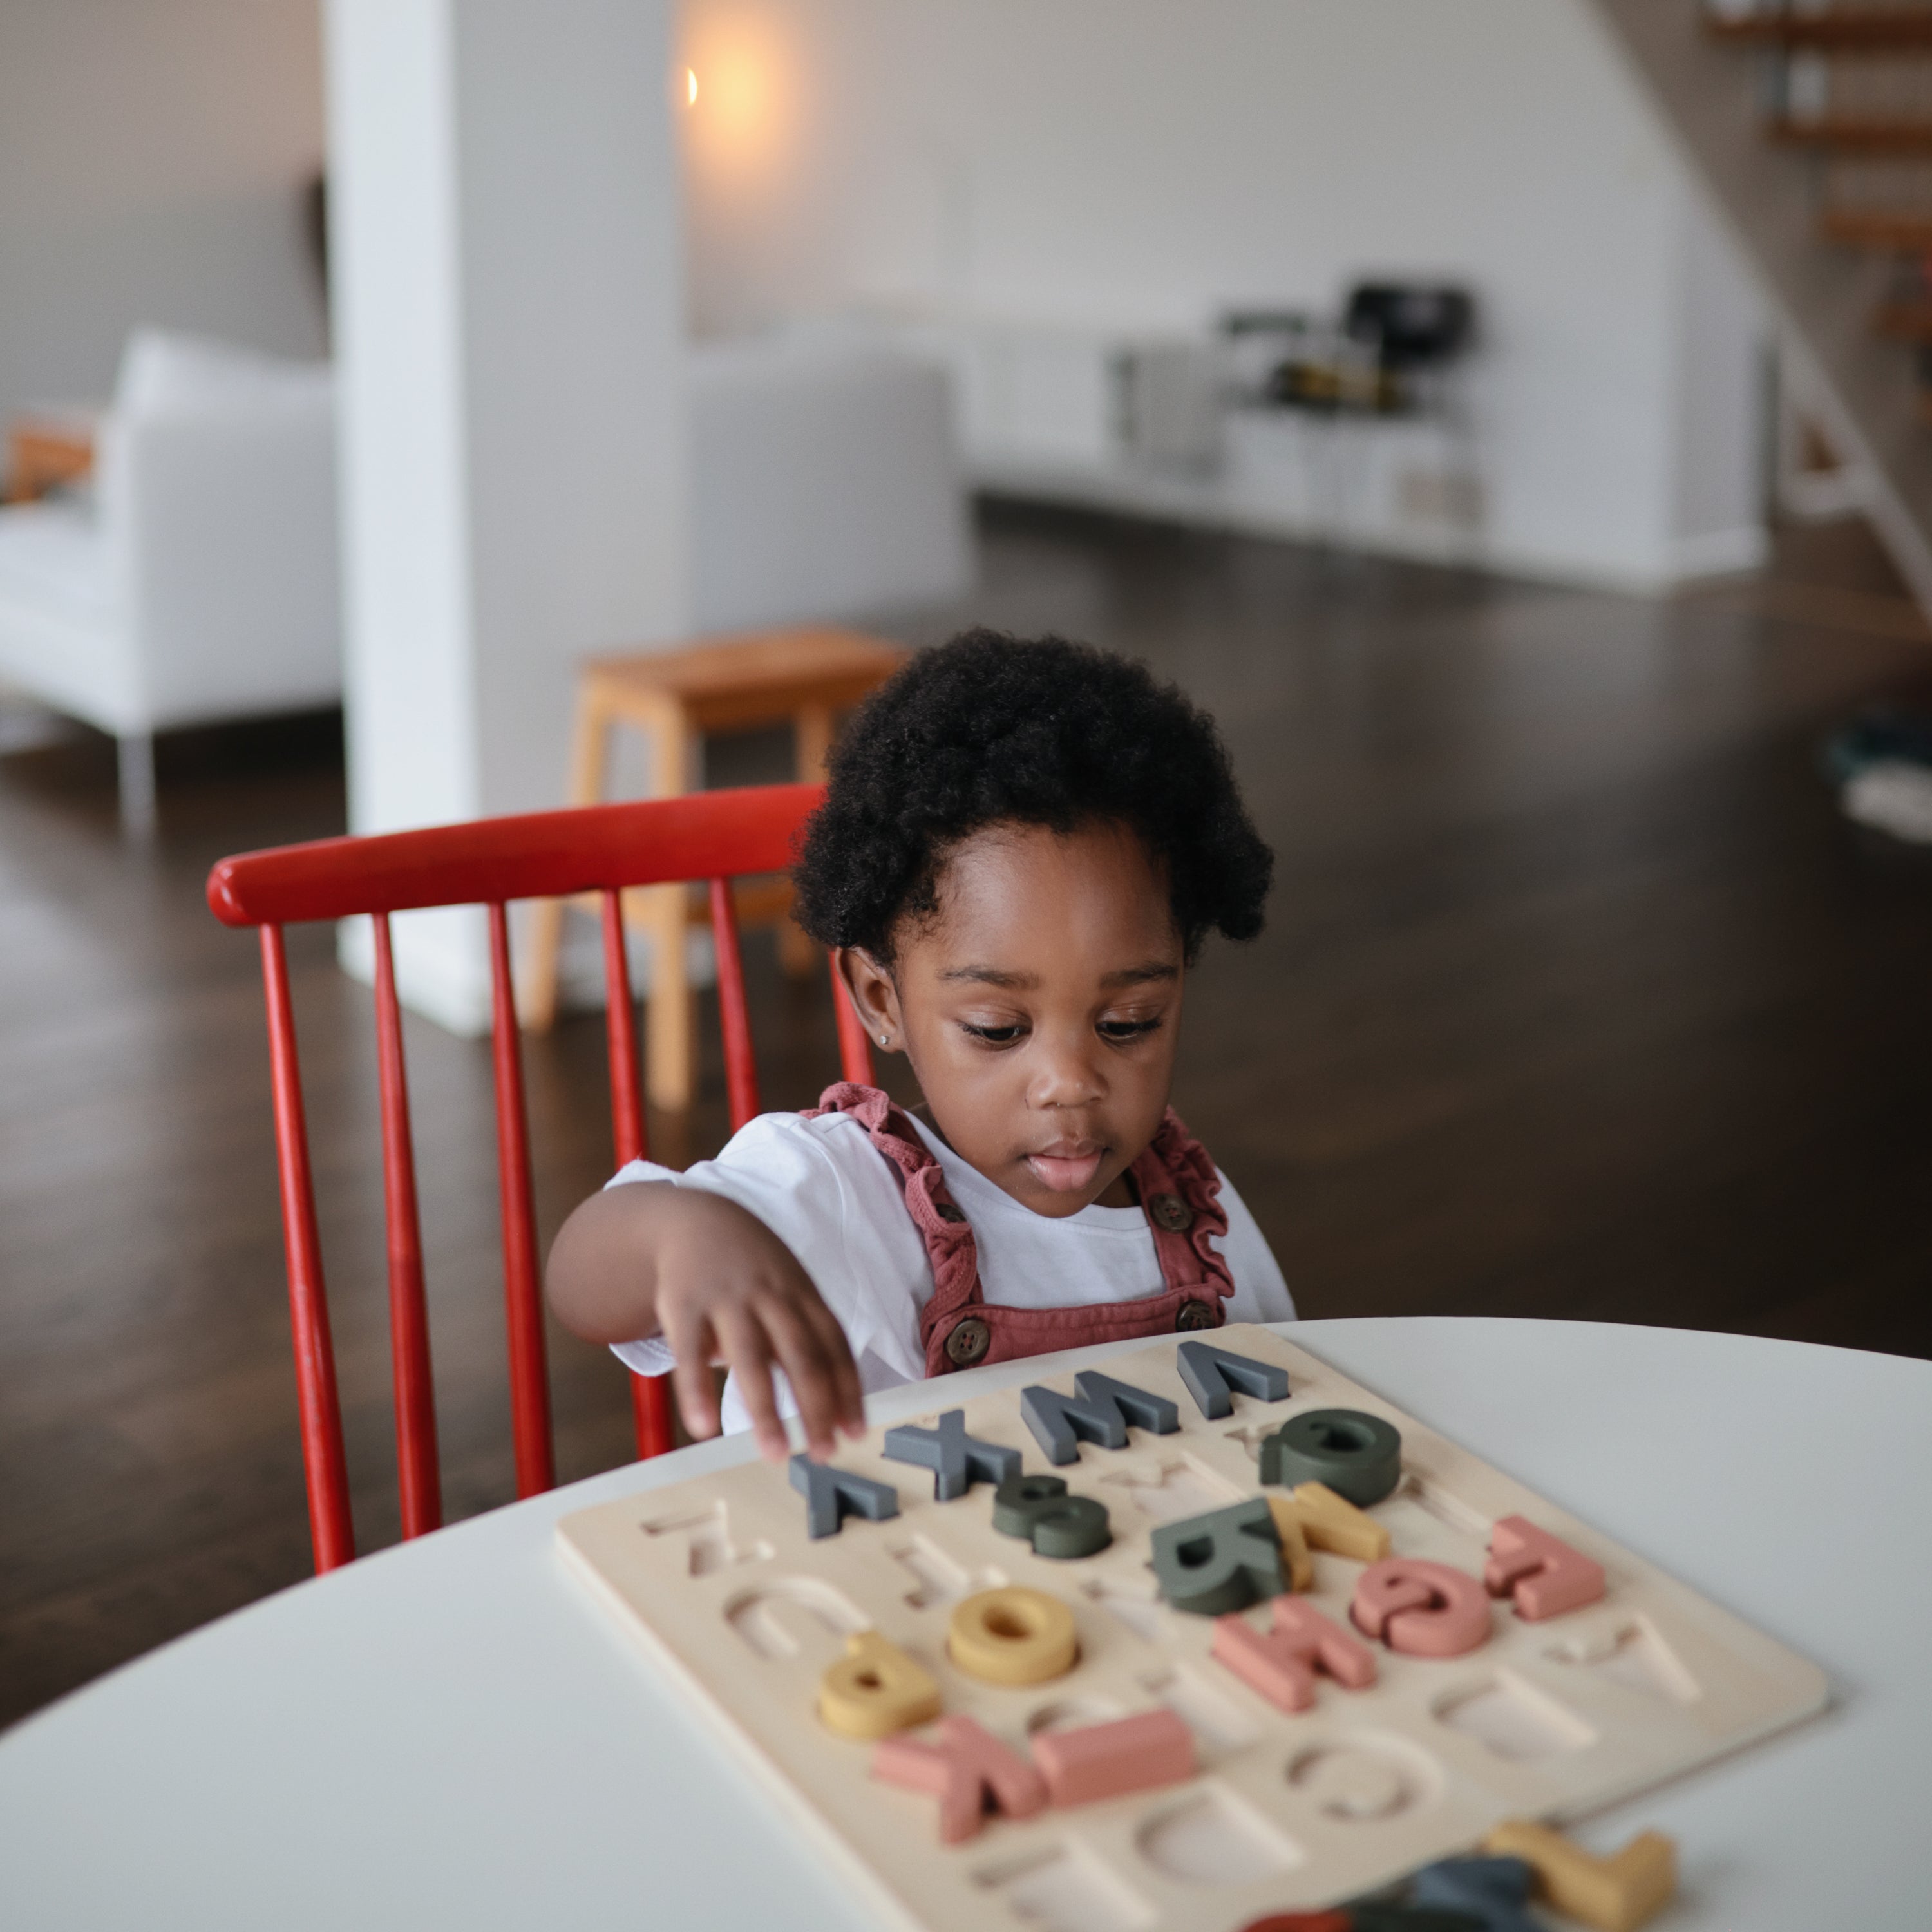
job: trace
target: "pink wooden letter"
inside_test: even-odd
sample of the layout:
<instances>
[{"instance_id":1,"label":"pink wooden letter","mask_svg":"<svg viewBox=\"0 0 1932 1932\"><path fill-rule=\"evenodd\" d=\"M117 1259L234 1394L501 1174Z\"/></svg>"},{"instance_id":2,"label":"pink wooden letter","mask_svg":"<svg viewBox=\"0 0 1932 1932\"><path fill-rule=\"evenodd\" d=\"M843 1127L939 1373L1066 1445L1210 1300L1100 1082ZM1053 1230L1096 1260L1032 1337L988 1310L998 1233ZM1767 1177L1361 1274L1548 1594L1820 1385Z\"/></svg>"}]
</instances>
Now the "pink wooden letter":
<instances>
[{"instance_id":1,"label":"pink wooden letter","mask_svg":"<svg viewBox=\"0 0 1932 1932\"><path fill-rule=\"evenodd\" d=\"M1600 1600L1606 1593L1606 1576L1602 1566L1518 1514L1498 1520L1492 1533L1483 1580L1491 1596L1512 1598L1517 1614L1527 1621L1540 1621Z\"/></svg>"},{"instance_id":2,"label":"pink wooden letter","mask_svg":"<svg viewBox=\"0 0 1932 1932\"><path fill-rule=\"evenodd\" d=\"M1030 1749L1055 1807L1075 1805L1184 1780L1193 1774L1196 1766L1192 1733L1182 1719L1171 1710L1163 1709L1107 1724L1036 1734Z\"/></svg>"},{"instance_id":3,"label":"pink wooden letter","mask_svg":"<svg viewBox=\"0 0 1932 1932\"><path fill-rule=\"evenodd\" d=\"M1366 1634L1379 1638L1393 1650L1412 1655L1438 1657L1459 1656L1480 1646L1491 1634L1491 1612L1484 1587L1474 1578L1448 1565L1414 1558L1390 1558L1370 1566L1360 1577L1351 1606L1351 1618Z\"/></svg>"},{"instance_id":4,"label":"pink wooden letter","mask_svg":"<svg viewBox=\"0 0 1932 1932\"><path fill-rule=\"evenodd\" d=\"M1039 1770L966 1715L944 1718L938 1729L936 1744L925 1743L903 1735L890 1736L877 1744L871 1766L871 1775L885 1782L936 1795L940 1799L940 1836L945 1844L958 1843L977 1834L989 1809L1015 1818L1030 1817L1046 1808L1047 1790Z\"/></svg>"},{"instance_id":5,"label":"pink wooden letter","mask_svg":"<svg viewBox=\"0 0 1932 1932\"><path fill-rule=\"evenodd\" d=\"M1324 1671L1349 1688L1362 1689L1374 1682L1377 1669L1372 1652L1305 1601L1286 1594L1274 1599L1273 1628L1264 1635L1238 1613L1216 1619L1211 1654L1252 1688L1286 1712L1307 1708L1315 1701L1316 1671Z\"/></svg>"}]
</instances>

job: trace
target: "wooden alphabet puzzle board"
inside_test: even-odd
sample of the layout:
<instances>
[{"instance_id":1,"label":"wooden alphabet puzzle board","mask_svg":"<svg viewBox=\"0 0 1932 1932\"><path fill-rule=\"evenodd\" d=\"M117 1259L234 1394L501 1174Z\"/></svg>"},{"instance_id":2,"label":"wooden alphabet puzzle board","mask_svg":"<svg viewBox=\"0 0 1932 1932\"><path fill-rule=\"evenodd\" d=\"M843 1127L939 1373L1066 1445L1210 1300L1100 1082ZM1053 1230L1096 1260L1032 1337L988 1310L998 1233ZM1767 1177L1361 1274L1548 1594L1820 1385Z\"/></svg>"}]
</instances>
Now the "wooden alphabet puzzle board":
<instances>
[{"instance_id":1,"label":"wooden alphabet puzzle board","mask_svg":"<svg viewBox=\"0 0 1932 1932\"><path fill-rule=\"evenodd\" d=\"M1473 1845L1502 1818L1571 1820L1731 1751L1822 1708L1827 1686L1816 1668L1268 1330L1235 1327L1198 1339L1288 1371L1286 1400L1234 1395L1227 1416L1208 1420L1177 1372L1178 1338L1123 1349L1105 1372L1179 1406L1177 1433L1132 1430L1123 1450L1082 1444L1077 1460L1054 1472L1108 1508L1114 1542L1094 1556L1052 1562L992 1527L992 1487L938 1502L928 1472L882 1455L883 1430L839 1451L835 1465L894 1487L900 1514L884 1522L848 1516L837 1535L808 1539L805 1501L781 1468L754 1463L567 1516L558 1532L566 1555L770 1790L856 1882L890 1924L944 1932L1009 1924L1077 1932L1234 1932L1262 1914L1340 1901ZM1401 1431L1402 1475L1396 1492L1366 1512L1389 1531L1394 1552L1480 1575L1493 1523L1520 1514L1604 1566L1602 1600L1536 1624L1498 1602L1488 1641L1456 1658L1402 1655L1376 1643L1377 1681L1354 1690L1323 1676L1313 1707L1290 1715L1264 1700L1210 1654L1214 1620L1166 1606L1149 1564L1152 1530L1257 1496L1259 1441L1297 1412L1356 1409ZM1194 1732L1198 1770L1186 1782L1016 1820L994 1816L962 1844L940 1843L933 1798L874 1780L872 1744L835 1735L816 1714L820 1676L860 1630L875 1630L938 1679L947 1715L965 1714L1021 1752L1032 1735L1172 1708ZM945 1646L950 1612L963 1598L1010 1583L1043 1592L1072 1609L1080 1658L1065 1676L1032 1686L996 1686L954 1668ZM1012 1388L963 1405L972 1436L1021 1450L1028 1474L1048 1469ZM1346 1630L1360 1562L1318 1550L1310 1602ZM1071 1374L1035 1379L1071 1395ZM927 1424L947 1407L940 1383Z\"/></svg>"}]
</instances>

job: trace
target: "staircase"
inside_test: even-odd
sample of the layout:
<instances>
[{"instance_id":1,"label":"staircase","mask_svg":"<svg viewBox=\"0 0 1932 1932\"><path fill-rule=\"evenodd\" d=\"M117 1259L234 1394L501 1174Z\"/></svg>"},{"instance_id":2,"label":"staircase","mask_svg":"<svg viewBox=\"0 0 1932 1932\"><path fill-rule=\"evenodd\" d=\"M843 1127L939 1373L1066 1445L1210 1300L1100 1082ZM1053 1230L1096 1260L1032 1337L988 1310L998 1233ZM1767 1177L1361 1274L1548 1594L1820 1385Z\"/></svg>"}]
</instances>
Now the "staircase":
<instances>
[{"instance_id":1,"label":"staircase","mask_svg":"<svg viewBox=\"0 0 1932 1932\"><path fill-rule=\"evenodd\" d=\"M1780 318L1786 361L1796 364L1831 442L1867 474L1870 518L1922 606L1932 614L1932 0L1595 0L1598 10L1634 64L1750 259Z\"/></svg>"}]
</instances>

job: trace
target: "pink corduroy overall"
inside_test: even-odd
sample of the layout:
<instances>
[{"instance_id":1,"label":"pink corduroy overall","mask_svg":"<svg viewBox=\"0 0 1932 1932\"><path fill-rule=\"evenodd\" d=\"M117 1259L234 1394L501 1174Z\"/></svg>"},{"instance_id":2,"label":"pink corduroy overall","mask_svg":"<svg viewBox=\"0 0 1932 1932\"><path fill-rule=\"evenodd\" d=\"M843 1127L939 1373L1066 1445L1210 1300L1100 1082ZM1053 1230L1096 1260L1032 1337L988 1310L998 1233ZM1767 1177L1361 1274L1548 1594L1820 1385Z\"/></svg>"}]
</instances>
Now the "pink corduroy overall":
<instances>
[{"instance_id":1,"label":"pink corduroy overall","mask_svg":"<svg viewBox=\"0 0 1932 1932\"><path fill-rule=\"evenodd\" d=\"M898 1178L907 1209L926 1244L936 1288L920 1317L928 1377L988 1362L1017 1359L1084 1345L1221 1326L1233 1283L1226 1262L1208 1244L1226 1234L1227 1216L1219 1200L1220 1180L1210 1156L1170 1108L1150 1145L1128 1170L1148 1218L1166 1292L1128 1301L1044 1309L988 1304L982 1297L975 1238L964 1213L950 1198L940 1166L905 1116L881 1090L842 1082L827 1088L806 1118L842 1112L859 1121Z\"/></svg>"}]
</instances>

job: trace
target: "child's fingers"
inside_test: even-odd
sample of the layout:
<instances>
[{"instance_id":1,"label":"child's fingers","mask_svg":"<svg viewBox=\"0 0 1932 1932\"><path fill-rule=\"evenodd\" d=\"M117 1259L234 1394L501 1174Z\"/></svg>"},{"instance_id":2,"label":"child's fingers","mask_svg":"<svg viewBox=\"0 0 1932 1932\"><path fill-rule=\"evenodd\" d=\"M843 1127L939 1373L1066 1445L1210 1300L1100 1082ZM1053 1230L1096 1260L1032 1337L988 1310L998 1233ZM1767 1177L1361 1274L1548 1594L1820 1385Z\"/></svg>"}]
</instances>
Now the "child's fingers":
<instances>
[{"instance_id":1,"label":"child's fingers","mask_svg":"<svg viewBox=\"0 0 1932 1932\"><path fill-rule=\"evenodd\" d=\"M833 1366L823 1337L796 1304L773 1300L760 1305L760 1317L796 1398L808 1452L814 1460L824 1460L833 1450L838 1417L837 1392Z\"/></svg>"},{"instance_id":2,"label":"child's fingers","mask_svg":"<svg viewBox=\"0 0 1932 1932\"><path fill-rule=\"evenodd\" d=\"M661 1310L661 1334L674 1356L674 1388L687 1432L696 1440L708 1438L718 1433L720 1422L716 1388L711 1367L712 1353L709 1325L704 1319L672 1302Z\"/></svg>"},{"instance_id":3,"label":"child's fingers","mask_svg":"<svg viewBox=\"0 0 1932 1932\"><path fill-rule=\"evenodd\" d=\"M815 1298L806 1308L806 1316L820 1337L830 1365L833 1390L836 1423L850 1436L856 1437L866 1432L862 1385L843 1328L829 1307Z\"/></svg>"},{"instance_id":4,"label":"child's fingers","mask_svg":"<svg viewBox=\"0 0 1932 1932\"><path fill-rule=\"evenodd\" d=\"M772 1350L762 1326L747 1312L736 1311L713 1318L722 1351L750 1416L759 1452L769 1461L783 1462L790 1454L790 1443L778 1413L771 1374Z\"/></svg>"}]
</instances>

